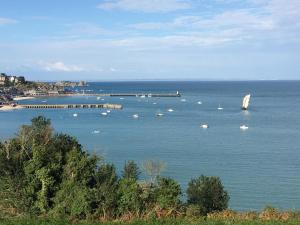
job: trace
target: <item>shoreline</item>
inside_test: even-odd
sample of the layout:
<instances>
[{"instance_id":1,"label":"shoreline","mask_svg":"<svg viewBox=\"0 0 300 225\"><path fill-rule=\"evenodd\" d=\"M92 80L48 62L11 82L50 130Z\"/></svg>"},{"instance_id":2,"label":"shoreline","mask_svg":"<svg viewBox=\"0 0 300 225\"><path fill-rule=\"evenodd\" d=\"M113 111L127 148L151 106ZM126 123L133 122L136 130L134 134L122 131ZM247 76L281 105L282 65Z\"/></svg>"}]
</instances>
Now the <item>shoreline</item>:
<instances>
[{"instance_id":1,"label":"shoreline","mask_svg":"<svg viewBox=\"0 0 300 225\"><path fill-rule=\"evenodd\" d=\"M35 99L35 97L30 96L26 97L16 96L18 97L14 97L13 100L15 101L19 101L31 99Z\"/></svg>"},{"instance_id":2,"label":"shoreline","mask_svg":"<svg viewBox=\"0 0 300 225\"><path fill-rule=\"evenodd\" d=\"M11 111L17 109L15 110L20 109L21 109L25 108L19 105L14 106L6 105L2 105L4 106L0 106L0 111Z\"/></svg>"}]
</instances>

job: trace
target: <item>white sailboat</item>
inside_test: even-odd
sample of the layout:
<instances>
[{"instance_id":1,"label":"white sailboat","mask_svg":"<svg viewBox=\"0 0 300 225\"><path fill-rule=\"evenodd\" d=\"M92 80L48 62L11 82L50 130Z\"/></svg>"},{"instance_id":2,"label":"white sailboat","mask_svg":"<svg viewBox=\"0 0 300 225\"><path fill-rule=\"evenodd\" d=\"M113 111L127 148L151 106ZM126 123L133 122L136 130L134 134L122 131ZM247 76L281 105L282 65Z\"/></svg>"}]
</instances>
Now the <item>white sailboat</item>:
<instances>
[{"instance_id":1,"label":"white sailboat","mask_svg":"<svg viewBox=\"0 0 300 225\"><path fill-rule=\"evenodd\" d=\"M243 99L242 106L242 110L247 110L249 106L250 99L251 95L250 94L246 95Z\"/></svg>"}]
</instances>

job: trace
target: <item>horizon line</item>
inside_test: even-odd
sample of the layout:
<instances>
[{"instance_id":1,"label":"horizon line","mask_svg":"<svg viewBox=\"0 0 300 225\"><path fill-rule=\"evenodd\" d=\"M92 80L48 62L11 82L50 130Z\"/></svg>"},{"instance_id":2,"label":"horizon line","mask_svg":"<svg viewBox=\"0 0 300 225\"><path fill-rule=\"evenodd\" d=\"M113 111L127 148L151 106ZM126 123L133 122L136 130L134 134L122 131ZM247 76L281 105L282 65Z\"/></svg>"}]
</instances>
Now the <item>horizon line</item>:
<instances>
[{"instance_id":1,"label":"horizon line","mask_svg":"<svg viewBox=\"0 0 300 225\"><path fill-rule=\"evenodd\" d=\"M296 82L300 81L300 79L121 79L117 80L113 79L114 80L104 79L86 79L88 80L80 79L65 79L57 80L59 79L51 80L33 80L29 79L28 81L37 82L50 82L69 81L74 82L83 81L92 83L97 82L258 82L279 81L296 81Z\"/></svg>"}]
</instances>

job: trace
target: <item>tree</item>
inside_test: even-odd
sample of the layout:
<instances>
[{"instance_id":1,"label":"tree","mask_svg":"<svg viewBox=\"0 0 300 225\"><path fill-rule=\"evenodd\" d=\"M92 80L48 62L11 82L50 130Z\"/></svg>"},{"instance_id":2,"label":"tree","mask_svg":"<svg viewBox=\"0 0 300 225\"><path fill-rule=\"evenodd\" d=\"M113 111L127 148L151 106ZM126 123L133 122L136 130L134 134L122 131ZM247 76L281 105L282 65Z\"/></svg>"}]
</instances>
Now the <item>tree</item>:
<instances>
[{"instance_id":1,"label":"tree","mask_svg":"<svg viewBox=\"0 0 300 225\"><path fill-rule=\"evenodd\" d=\"M142 166L146 173L150 178L150 183L155 184L156 184L157 180L158 177L165 168L166 166L164 162L160 161L147 160L142 163Z\"/></svg>"},{"instance_id":2,"label":"tree","mask_svg":"<svg viewBox=\"0 0 300 225\"><path fill-rule=\"evenodd\" d=\"M98 170L95 175L95 188L94 193L95 197L94 202L96 209L96 214L102 216L106 219L107 217L111 217L115 216L117 209L117 201L118 177L114 165L110 164L102 164L98 169Z\"/></svg>"},{"instance_id":3,"label":"tree","mask_svg":"<svg viewBox=\"0 0 300 225\"><path fill-rule=\"evenodd\" d=\"M158 185L156 190L157 194L157 202L160 206L162 208L175 208L179 205L180 201L181 190L180 186L174 179L168 178L159 178L158 181Z\"/></svg>"},{"instance_id":4,"label":"tree","mask_svg":"<svg viewBox=\"0 0 300 225\"><path fill-rule=\"evenodd\" d=\"M208 213L215 211L220 211L226 209L228 206L229 196L227 192L225 191L223 186L219 177L209 177L201 175L199 178L193 179L189 182L187 192L188 200L188 204L195 204L201 206L199 207L204 211L202 212L205 216Z\"/></svg>"},{"instance_id":5,"label":"tree","mask_svg":"<svg viewBox=\"0 0 300 225\"><path fill-rule=\"evenodd\" d=\"M119 184L118 193L118 209L119 215L125 215L127 214L132 215L139 216L143 208L142 197L141 199L142 190L138 183L135 180L131 179L127 179L125 178L120 180Z\"/></svg>"},{"instance_id":6,"label":"tree","mask_svg":"<svg viewBox=\"0 0 300 225\"><path fill-rule=\"evenodd\" d=\"M140 173L139 169L137 165L134 161L130 160L126 162L125 163L123 173L123 178L129 179L138 180Z\"/></svg>"}]
</instances>

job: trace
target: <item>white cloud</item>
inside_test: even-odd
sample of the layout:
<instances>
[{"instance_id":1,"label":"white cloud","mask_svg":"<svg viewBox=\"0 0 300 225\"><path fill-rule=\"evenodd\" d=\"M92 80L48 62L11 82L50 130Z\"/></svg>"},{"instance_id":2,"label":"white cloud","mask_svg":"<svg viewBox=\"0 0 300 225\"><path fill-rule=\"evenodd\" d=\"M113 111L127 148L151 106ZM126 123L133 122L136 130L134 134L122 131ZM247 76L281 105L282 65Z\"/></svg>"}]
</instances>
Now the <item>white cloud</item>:
<instances>
[{"instance_id":1,"label":"white cloud","mask_svg":"<svg viewBox=\"0 0 300 225\"><path fill-rule=\"evenodd\" d=\"M66 26L70 29L66 32L69 34L72 34L80 36L95 36L109 34L113 33L105 29L95 24L89 23L76 23L72 24L68 24Z\"/></svg>"},{"instance_id":2,"label":"white cloud","mask_svg":"<svg viewBox=\"0 0 300 225\"><path fill-rule=\"evenodd\" d=\"M41 64L42 68L43 69L50 72L80 72L84 71L84 69L78 66L74 65L67 65L62 62L45 63L41 62L43 63L38 63Z\"/></svg>"},{"instance_id":3,"label":"white cloud","mask_svg":"<svg viewBox=\"0 0 300 225\"><path fill-rule=\"evenodd\" d=\"M157 12L168 12L186 9L192 8L191 7L190 3L186 0L106 0L105 2L98 5L97 7L101 9L109 10L116 9L128 11L139 11L152 13Z\"/></svg>"},{"instance_id":4,"label":"white cloud","mask_svg":"<svg viewBox=\"0 0 300 225\"><path fill-rule=\"evenodd\" d=\"M17 20L6 18L1 18L0 16L0 25L14 24L18 22Z\"/></svg>"}]
</instances>

